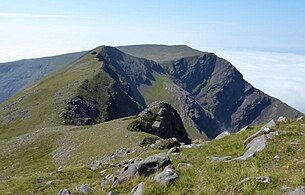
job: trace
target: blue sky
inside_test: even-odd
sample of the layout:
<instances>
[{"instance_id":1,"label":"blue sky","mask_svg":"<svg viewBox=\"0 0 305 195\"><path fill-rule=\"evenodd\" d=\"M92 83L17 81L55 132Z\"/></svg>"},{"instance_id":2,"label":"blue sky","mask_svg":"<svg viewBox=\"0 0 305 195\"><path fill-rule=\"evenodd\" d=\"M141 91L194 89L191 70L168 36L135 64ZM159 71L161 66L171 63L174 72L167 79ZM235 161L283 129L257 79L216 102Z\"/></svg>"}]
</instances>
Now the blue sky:
<instances>
[{"instance_id":1,"label":"blue sky","mask_svg":"<svg viewBox=\"0 0 305 195\"><path fill-rule=\"evenodd\" d=\"M2 44L11 47L18 44L18 47L39 48L43 51L50 47L50 53L65 51L72 51L92 48L102 44L115 45L142 43L186 44L203 50L226 49L275 51L288 52L305 52L305 2L296 0L292 1L284 0L259 0L253 1L233 0L211 1L197 0L192 1L182 0L156 0L152 1L126 0L103 1L91 0L26 0L2 0L0 4L0 40Z\"/></svg>"},{"instance_id":2,"label":"blue sky","mask_svg":"<svg viewBox=\"0 0 305 195\"><path fill-rule=\"evenodd\" d=\"M0 62L52 55L95 48L100 45L113 45L111 46L147 43L172 44L185 44L201 50L214 52L232 62L253 85L274 96L305 112L305 53L305 0L257 0L253 1L237 0L165 0L144 1L136 0L116 0L110 1L94 0L0 0Z\"/></svg>"}]
</instances>

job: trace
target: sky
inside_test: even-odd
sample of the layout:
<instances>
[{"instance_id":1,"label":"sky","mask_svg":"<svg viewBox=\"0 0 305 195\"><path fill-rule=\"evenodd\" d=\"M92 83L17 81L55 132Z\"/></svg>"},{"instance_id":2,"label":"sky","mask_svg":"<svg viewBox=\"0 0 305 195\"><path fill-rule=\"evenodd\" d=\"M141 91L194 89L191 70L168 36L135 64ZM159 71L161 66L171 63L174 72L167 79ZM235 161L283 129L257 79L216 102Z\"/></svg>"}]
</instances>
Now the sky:
<instances>
[{"instance_id":1,"label":"sky","mask_svg":"<svg viewBox=\"0 0 305 195\"><path fill-rule=\"evenodd\" d=\"M305 2L301 0L267 0L246 1L242 0L166 0L143 1L137 0L116 0L110 1L94 0L0 0L0 62L45 56L92 49L100 45L109 45L113 46L135 44L151 43L166 44L185 44L200 50L214 52L219 56L225 58L234 64L243 74L245 78L255 86L272 95L305 112L305 57Z\"/></svg>"}]
</instances>

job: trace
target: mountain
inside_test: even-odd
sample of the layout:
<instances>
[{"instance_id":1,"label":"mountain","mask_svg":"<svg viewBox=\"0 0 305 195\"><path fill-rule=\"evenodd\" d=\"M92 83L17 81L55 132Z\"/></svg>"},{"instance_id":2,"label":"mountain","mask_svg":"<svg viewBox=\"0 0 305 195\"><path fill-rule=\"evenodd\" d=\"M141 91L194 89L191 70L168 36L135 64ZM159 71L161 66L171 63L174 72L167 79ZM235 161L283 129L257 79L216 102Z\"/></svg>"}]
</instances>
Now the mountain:
<instances>
[{"instance_id":1,"label":"mountain","mask_svg":"<svg viewBox=\"0 0 305 195\"><path fill-rule=\"evenodd\" d=\"M244 126L261 123L282 116L294 118L303 115L294 109L254 88L244 80L242 76L234 66L225 60L218 57L212 53L202 53L196 56L191 56L198 51L191 52L187 46L177 46L177 52L173 46L159 46L151 52L153 56L157 55L157 51L161 52L160 63L147 59L132 56L112 47L102 46L86 53L60 71L37 84L25 90L2 104L0 110L1 125L7 130L1 132L0 136L8 136L8 131L15 135L19 135L23 133L32 131L37 128L61 125L90 125L137 114L147 105L157 100L168 102L178 111L191 138L213 138L225 130L232 132L237 131ZM133 51L141 51L136 56L143 54L147 57L152 45L139 45ZM177 59L178 55L191 55ZM168 49L167 57L161 57ZM182 49L186 49L185 54L180 54Z\"/></svg>"},{"instance_id":2,"label":"mountain","mask_svg":"<svg viewBox=\"0 0 305 195\"><path fill-rule=\"evenodd\" d=\"M86 52L77 52L73 53L55 56L50 57L46 57L34 59L28 59L17 61L5 63L0 63L0 103L12 96L16 94L23 89L29 86L51 74L52 74L68 65L83 55Z\"/></svg>"},{"instance_id":3,"label":"mountain","mask_svg":"<svg viewBox=\"0 0 305 195\"><path fill-rule=\"evenodd\" d=\"M120 194L127 194L141 182L145 182L145 194L254 194L281 194L283 186L289 186L289 191L302 185L304 176L302 165L305 157L302 145L304 138L304 118L292 119L304 115L276 99L265 94L244 80L239 71L230 63L212 53L180 52L178 48L184 48L189 51L189 47L177 46L177 51L171 46L156 46L151 57L149 50L152 46L141 45L132 51L140 53L131 55L113 47L101 46L84 53L68 64L62 63L62 68L21 91L0 104L0 194L52 194L69 190L76 194L86 190L91 190L93 194L105 194L111 191ZM215 140L208 141L224 131L230 131L232 135ZM272 120L267 126L256 125L276 118L283 115L276 123ZM250 156L249 160L238 162L243 156ZM246 125L251 127L243 131L238 131ZM165 50L169 53L164 57Z\"/></svg>"}]
</instances>

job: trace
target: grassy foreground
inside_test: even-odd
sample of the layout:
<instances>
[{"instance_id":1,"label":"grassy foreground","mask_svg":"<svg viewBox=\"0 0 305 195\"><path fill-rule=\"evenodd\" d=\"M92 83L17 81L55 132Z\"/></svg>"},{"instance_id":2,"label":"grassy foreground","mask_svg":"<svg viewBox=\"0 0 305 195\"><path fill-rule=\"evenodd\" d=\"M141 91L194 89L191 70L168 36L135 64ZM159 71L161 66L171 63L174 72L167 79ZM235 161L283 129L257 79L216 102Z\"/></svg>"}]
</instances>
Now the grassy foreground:
<instances>
[{"instance_id":1,"label":"grassy foreground","mask_svg":"<svg viewBox=\"0 0 305 195\"><path fill-rule=\"evenodd\" d=\"M88 128L79 128L72 129L68 127L49 130L47 134L42 134L33 143L21 148L10 151L10 155L0 158L1 171L0 194L56 194L61 188L67 188L77 195L76 188L83 183L89 184L94 190L92 194L105 194L110 191L120 194L130 194L131 189L141 181L145 182L145 194L263 194L286 194L280 189L285 186L296 188L305 184L305 119L298 122L290 121L278 125L271 130L279 130L279 135L268 142L268 147L250 160L243 162L211 162L211 156L231 156L236 157L243 154L246 150L243 144L245 138L257 131L260 127L255 127L241 133L232 135L219 140L211 141L201 147L182 150L181 155L170 155L175 168L180 163L191 163L193 167L186 169L175 169L179 177L175 182L165 187L153 181L153 176L147 177L136 177L130 181L112 189L111 184L101 187L101 181L105 176L99 172L107 168L107 174L111 174L120 169L115 167L106 167L93 171L88 168L87 164L93 159L104 154L109 154L119 148L136 146L140 140L149 135L144 133L129 132L124 129L132 119L128 118ZM54 144L54 140L62 140L68 138L77 148L66 160L56 163L52 157L58 145ZM136 156L145 157L152 154L166 151L136 148L134 153L116 160L116 162L127 160ZM251 180L242 185L237 183L247 177L256 177L258 176L268 176L272 178L270 184L261 184ZM55 180L52 185L47 185L46 181ZM62 171L57 171L58 166L63 166ZM280 156L279 160L273 159L276 155ZM1 145L3 150L8 146Z\"/></svg>"}]
</instances>

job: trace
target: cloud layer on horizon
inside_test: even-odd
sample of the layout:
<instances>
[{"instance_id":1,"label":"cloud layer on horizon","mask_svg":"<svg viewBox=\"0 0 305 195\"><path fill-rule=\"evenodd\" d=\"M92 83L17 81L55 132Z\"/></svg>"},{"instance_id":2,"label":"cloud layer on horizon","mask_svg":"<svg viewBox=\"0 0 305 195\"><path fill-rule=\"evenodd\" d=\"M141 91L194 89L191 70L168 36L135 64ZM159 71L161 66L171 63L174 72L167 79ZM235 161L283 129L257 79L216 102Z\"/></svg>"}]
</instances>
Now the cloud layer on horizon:
<instances>
[{"instance_id":1,"label":"cloud layer on horizon","mask_svg":"<svg viewBox=\"0 0 305 195\"><path fill-rule=\"evenodd\" d=\"M243 75L245 79L255 87L274 97L275 97L304 113L305 113L305 56L288 53L259 52L259 51L217 51L217 55L226 59L232 63Z\"/></svg>"}]
</instances>

